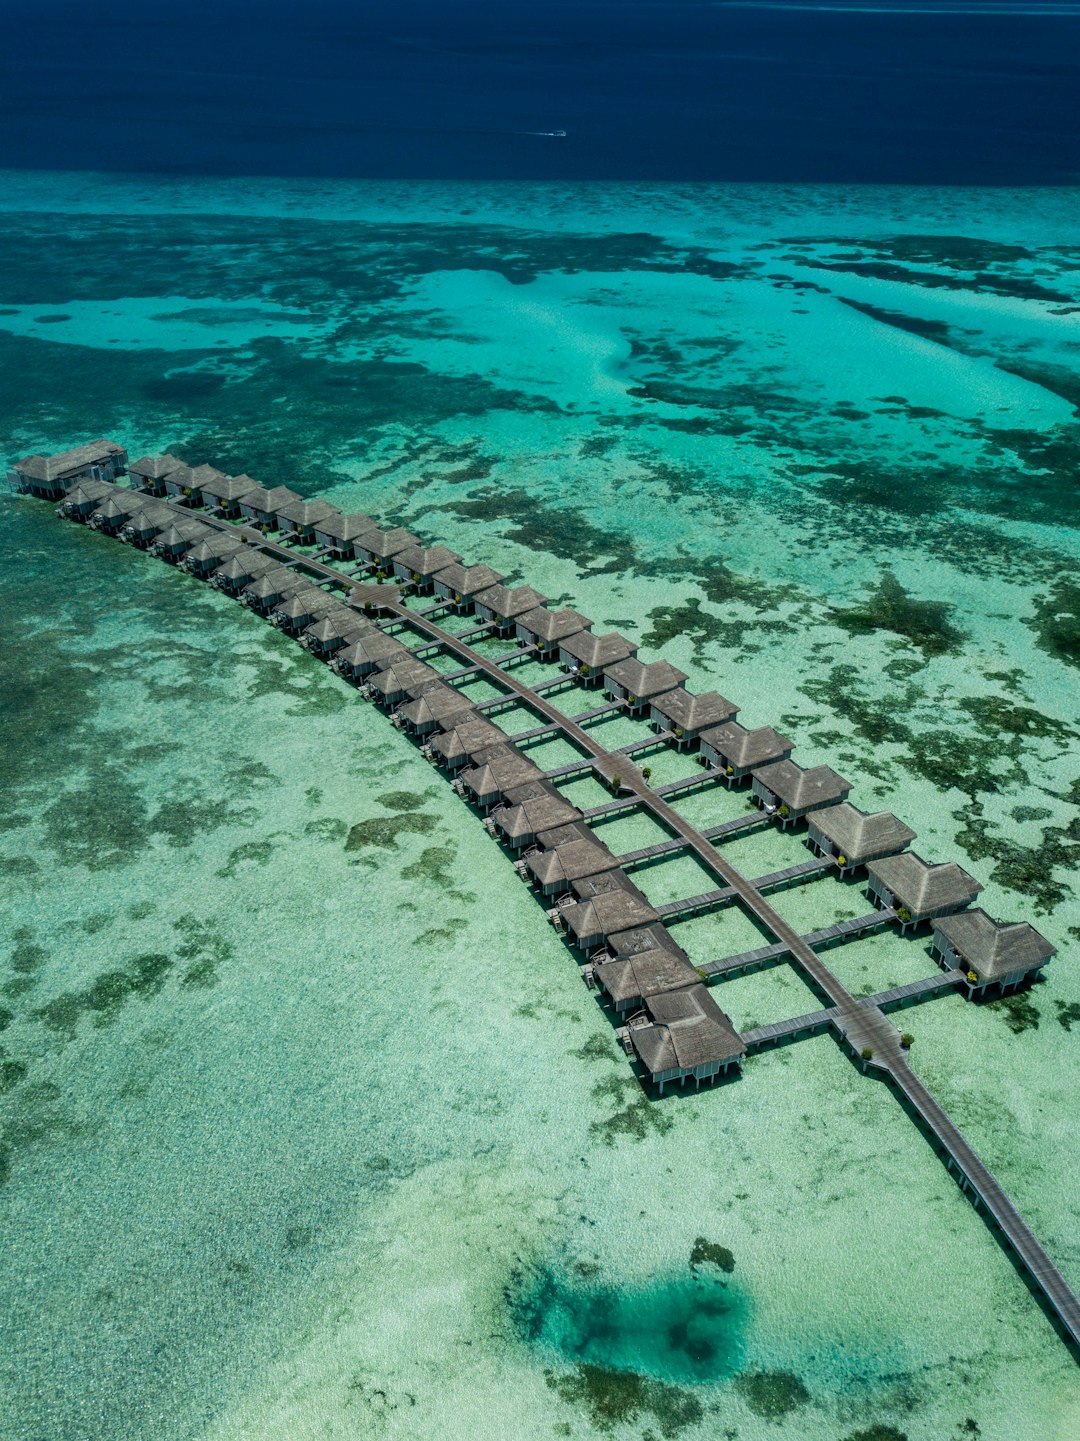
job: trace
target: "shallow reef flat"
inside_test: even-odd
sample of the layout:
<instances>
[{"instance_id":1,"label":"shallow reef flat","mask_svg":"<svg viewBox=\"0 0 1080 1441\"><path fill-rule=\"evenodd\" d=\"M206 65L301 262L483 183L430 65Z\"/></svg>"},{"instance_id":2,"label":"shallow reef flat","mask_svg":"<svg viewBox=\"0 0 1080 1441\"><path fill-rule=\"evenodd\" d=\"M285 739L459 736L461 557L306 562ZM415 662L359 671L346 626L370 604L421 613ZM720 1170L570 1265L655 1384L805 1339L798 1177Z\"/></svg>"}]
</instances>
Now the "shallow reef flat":
<instances>
[{"instance_id":1,"label":"shallow reef flat","mask_svg":"<svg viewBox=\"0 0 1080 1441\"><path fill-rule=\"evenodd\" d=\"M10 702L0 712L3 1151L4 1198L0 1436L101 1441L553 1436L815 1441L1069 1441L1080 1429L1074 1364L992 1237L885 1088L858 1075L826 1036L751 1059L735 1082L652 1102L628 1073L608 1020L499 848L405 739L316 661L214 591L23 499L3 498L2 598ZM1041 985L988 1006L941 998L905 1014L915 1065L1004 1184L1073 1286L1080 1286L1077 1144L1080 571L1077 193L730 187L399 186L10 175L0 182L0 428L9 457L108 433L140 453L164 448L405 524L626 632L796 741L801 762L834 764L864 807L893 809L919 832L919 852L969 866L993 915L1034 921L1060 949ZM886 934L831 953L844 984L864 995L931 973L926 940ZM742 1027L813 1009L814 999L786 965L722 983L716 997ZM870 908L862 893L827 877L775 895L779 912L806 930ZM677 936L701 962L761 943L741 912L720 910L679 923ZM806 858L797 838L754 832L729 843L732 860L753 876ZM743 796L697 791L677 803L699 826L741 814ZM648 822L619 817L600 834L622 850L656 840ZM692 866L672 861L654 872L665 899L698 888ZM661 760L665 780L693 762Z\"/></svg>"}]
</instances>

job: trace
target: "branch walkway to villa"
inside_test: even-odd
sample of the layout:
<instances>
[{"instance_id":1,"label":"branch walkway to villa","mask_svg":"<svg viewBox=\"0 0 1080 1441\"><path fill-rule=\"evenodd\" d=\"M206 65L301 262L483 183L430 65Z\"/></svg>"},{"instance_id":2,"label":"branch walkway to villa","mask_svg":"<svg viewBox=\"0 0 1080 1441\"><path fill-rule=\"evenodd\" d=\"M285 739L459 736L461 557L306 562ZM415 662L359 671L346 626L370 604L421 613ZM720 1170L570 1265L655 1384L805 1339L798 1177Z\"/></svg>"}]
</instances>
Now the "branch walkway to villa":
<instances>
[{"instance_id":1,"label":"branch walkway to villa","mask_svg":"<svg viewBox=\"0 0 1080 1441\"><path fill-rule=\"evenodd\" d=\"M701 830L672 807L671 798L724 777L721 768L704 769L682 779L653 787L626 752L663 741L663 735L624 750L606 750L583 724L616 707L597 706L576 716L565 715L547 695L566 686L565 675L530 686L515 676L511 664L524 659L520 650L489 659L471 644L490 629L480 625L455 635L434 618L447 607L446 602L410 610L397 586L359 585L341 570L252 530L203 512L197 518L208 527L241 538L269 555L346 593L355 609L389 616L386 628L407 627L419 635L418 653L444 652L460 662L459 668L439 677L444 681L480 675L500 689L500 696L477 703L476 710L490 712L504 705L520 705L536 715L541 724L517 737L522 740L555 734L580 753L582 763L556 768L549 776L589 770L622 793L613 800L582 811L586 820L599 820L638 807L673 838L628 854L622 860L643 862L674 850L690 852L719 885L716 889L656 909L662 917L680 915L729 900L737 900L772 942L760 949L700 967L709 981L782 958L789 958L805 981L826 1003L822 1010L750 1031L742 1038L748 1050L827 1029L865 1072L891 1082L910 1113L943 1154L964 1190L982 1207L1018 1259L1029 1282L1073 1349L1080 1349L1080 1302L992 1175L923 1082L911 1070L899 1033L887 1018L885 1008L926 997L957 984L963 975L957 970L865 998L855 998L816 950L895 918L896 913L886 909L802 935L767 901L762 891L814 873L830 863L811 862L749 880L713 843L761 821L759 814Z\"/></svg>"}]
</instances>

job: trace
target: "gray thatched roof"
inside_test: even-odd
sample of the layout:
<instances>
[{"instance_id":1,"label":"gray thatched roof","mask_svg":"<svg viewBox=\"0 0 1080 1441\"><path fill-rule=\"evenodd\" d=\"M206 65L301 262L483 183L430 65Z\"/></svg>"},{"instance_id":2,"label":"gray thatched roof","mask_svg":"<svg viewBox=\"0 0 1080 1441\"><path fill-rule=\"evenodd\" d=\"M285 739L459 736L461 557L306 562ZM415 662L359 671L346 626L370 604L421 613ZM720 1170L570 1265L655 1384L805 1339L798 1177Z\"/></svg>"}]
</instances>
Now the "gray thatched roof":
<instances>
[{"instance_id":1,"label":"gray thatched roof","mask_svg":"<svg viewBox=\"0 0 1080 1441\"><path fill-rule=\"evenodd\" d=\"M630 1027L631 1039L643 1063L653 1076L670 1071L688 1071L732 1061L745 1055L745 1045L726 1014L721 1010L704 985L698 984L646 998L645 1004L652 1026Z\"/></svg>"},{"instance_id":2,"label":"gray thatched roof","mask_svg":"<svg viewBox=\"0 0 1080 1441\"><path fill-rule=\"evenodd\" d=\"M199 487L204 497L208 496L221 502L237 502L261 486L249 476L242 474L237 476L214 476Z\"/></svg>"},{"instance_id":3,"label":"gray thatched roof","mask_svg":"<svg viewBox=\"0 0 1080 1441\"><path fill-rule=\"evenodd\" d=\"M338 512L317 523L316 528L320 534L325 534L334 539L344 542L351 541L377 528L376 522L362 512L345 515Z\"/></svg>"},{"instance_id":4,"label":"gray thatched roof","mask_svg":"<svg viewBox=\"0 0 1080 1441\"><path fill-rule=\"evenodd\" d=\"M871 862L867 867L868 875L879 882L896 900L897 904L906 908L914 917L949 908L960 908L972 901L984 887L956 863L929 863L913 852L903 852Z\"/></svg>"},{"instance_id":5,"label":"gray thatched roof","mask_svg":"<svg viewBox=\"0 0 1080 1441\"><path fill-rule=\"evenodd\" d=\"M635 655L637 646L615 631L599 636L584 630L560 640L560 650L593 670L600 670Z\"/></svg>"},{"instance_id":6,"label":"gray thatched roof","mask_svg":"<svg viewBox=\"0 0 1080 1441\"><path fill-rule=\"evenodd\" d=\"M806 769L789 759L776 762L754 770L753 777L768 789L780 802L799 812L841 800L851 791L851 784L826 765Z\"/></svg>"},{"instance_id":7,"label":"gray thatched roof","mask_svg":"<svg viewBox=\"0 0 1080 1441\"><path fill-rule=\"evenodd\" d=\"M514 746L508 744L495 747L483 755L479 764L465 772L462 778L463 784L479 798L500 794L509 787L543 775L538 767Z\"/></svg>"},{"instance_id":8,"label":"gray thatched roof","mask_svg":"<svg viewBox=\"0 0 1080 1441\"><path fill-rule=\"evenodd\" d=\"M537 832L537 843L546 850L576 839L591 839L595 834L584 820L573 820L561 823L551 828L546 828Z\"/></svg>"},{"instance_id":9,"label":"gray thatched roof","mask_svg":"<svg viewBox=\"0 0 1080 1441\"><path fill-rule=\"evenodd\" d=\"M186 560L188 564L222 561L231 555L244 544L239 539L229 536L215 534L201 541L189 551Z\"/></svg>"},{"instance_id":10,"label":"gray thatched roof","mask_svg":"<svg viewBox=\"0 0 1080 1441\"><path fill-rule=\"evenodd\" d=\"M118 487L108 482L91 478L87 478L76 485L67 495L65 499L65 505L73 507L102 501L118 492Z\"/></svg>"},{"instance_id":11,"label":"gray thatched roof","mask_svg":"<svg viewBox=\"0 0 1080 1441\"><path fill-rule=\"evenodd\" d=\"M607 949L614 959L623 960L658 950L664 950L679 957L689 964L689 955L674 939L662 922L658 921L648 925L613 934L607 938Z\"/></svg>"},{"instance_id":12,"label":"gray thatched roof","mask_svg":"<svg viewBox=\"0 0 1080 1441\"><path fill-rule=\"evenodd\" d=\"M395 661L371 677L368 683L374 691L385 696L398 694L404 692L407 686L423 678L435 679L439 675L432 667L410 655Z\"/></svg>"},{"instance_id":13,"label":"gray thatched roof","mask_svg":"<svg viewBox=\"0 0 1080 1441\"><path fill-rule=\"evenodd\" d=\"M528 868L540 883L545 886L562 882L568 885L576 880L612 869L617 865L617 859L604 843L591 839L574 839L552 849L544 850L528 857ZM539 809L541 802L532 802L523 807L527 812L530 806ZM535 835L538 817L527 829Z\"/></svg>"},{"instance_id":14,"label":"gray thatched roof","mask_svg":"<svg viewBox=\"0 0 1080 1441\"><path fill-rule=\"evenodd\" d=\"M472 597L503 581L503 575L485 564L466 566L460 563L452 563L435 574L434 580L461 597Z\"/></svg>"},{"instance_id":15,"label":"gray thatched roof","mask_svg":"<svg viewBox=\"0 0 1080 1441\"><path fill-rule=\"evenodd\" d=\"M503 800L500 810L544 797L563 798L556 785L542 777L533 777L519 785L508 788L503 795Z\"/></svg>"},{"instance_id":16,"label":"gray thatched roof","mask_svg":"<svg viewBox=\"0 0 1080 1441\"><path fill-rule=\"evenodd\" d=\"M241 546L238 550L232 551L215 572L215 578L237 583L246 588L247 583L259 578L270 576L277 572L291 573L286 567L281 567L275 558L246 546Z\"/></svg>"},{"instance_id":17,"label":"gray thatched roof","mask_svg":"<svg viewBox=\"0 0 1080 1441\"><path fill-rule=\"evenodd\" d=\"M711 746L731 766L740 770L762 766L788 757L794 748L794 743L770 726L765 726L749 730L735 720L704 731L700 738L702 743Z\"/></svg>"},{"instance_id":18,"label":"gray thatched roof","mask_svg":"<svg viewBox=\"0 0 1080 1441\"><path fill-rule=\"evenodd\" d=\"M109 496L98 508L93 514L103 519L120 522L132 515L137 507L121 497Z\"/></svg>"},{"instance_id":19,"label":"gray thatched roof","mask_svg":"<svg viewBox=\"0 0 1080 1441\"><path fill-rule=\"evenodd\" d=\"M272 562L270 566L264 568L262 563L267 557L257 554L247 555L243 551L226 561L221 573L231 579L240 579L244 572L252 576L250 583L244 588L244 593L256 599L265 599L274 594L286 594L306 586L306 581L289 568ZM236 574L230 572L230 567L236 567Z\"/></svg>"},{"instance_id":20,"label":"gray thatched roof","mask_svg":"<svg viewBox=\"0 0 1080 1441\"><path fill-rule=\"evenodd\" d=\"M645 664L635 657L629 657L605 668L605 681L613 681L640 700L661 695L682 685L688 676L664 660Z\"/></svg>"},{"instance_id":21,"label":"gray thatched roof","mask_svg":"<svg viewBox=\"0 0 1080 1441\"><path fill-rule=\"evenodd\" d=\"M461 717L474 712L472 703L459 692L441 682L436 682L402 707L402 714L412 725L440 724L454 717Z\"/></svg>"},{"instance_id":22,"label":"gray thatched roof","mask_svg":"<svg viewBox=\"0 0 1080 1441\"><path fill-rule=\"evenodd\" d=\"M411 572L425 579L461 560L460 556L445 546L423 547L417 544L409 544L394 554L393 559L395 566L407 567Z\"/></svg>"},{"instance_id":23,"label":"gray thatched roof","mask_svg":"<svg viewBox=\"0 0 1080 1441\"><path fill-rule=\"evenodd\" d=\"M701 730L703 727L722 724L728 721L738 713L738 707L717 692L711 691L695 695L684 689L674 689L659 696L652 701L652 711L672 728Z\"/></svg>"},{"instance_id":24,"label":"gray thatched roof","mask_svg":"<svg viewBox=\"0 0 1080 1441\"><path fill-rule=\"evenodd\" d=\"M163 455L151 456L145 456L128 465L129 474L159 481L175 471L184 467L184 463L173 455L167 453Z\"/></svg>"},{"instance_id":25,"label":"gray thatched roof","mask_svg":"<svg viewBox=\"0 0 1080 1441\"><path fill-rule=\"evenodd\" d=\"M843 802L814 812L808 821L812 831L816 830L838 847L850 862L857 863L902 851L916 836L915 832L890 812L866 813L848 802Z\"/></svg>"},{"instance_id":26,"label":"gray thatched roof","mask_svg":"<svg viewBox=\"0 0 1080 1441\"><path fill-rule=\"evenodd\" d=\"M397 527L385 530L378 528L365 532L356 538L355 548L375 559L391 559L407 548L417 544L417 537L403 528Z\"/></svg>"},{"instance_id":27,"label":"gray thatched roof","mask_svg":"<svg viewBox=\"0 0 1080 1441\"><path fill-rule=\"evenodd\" d=\"M184 466L168 475L166 479L169 485L196 492L201 492L205 486L215 481L228 479L224 473L208 463L203 463L195 467Z\"/></svg>"},{"instance_id":28,"label":"gray thatched roof","mask_svg":"<svg viewBox=\"0 0 1080 1441\"><path fill-rule=\"evenodd\" d=\"M672 950L657 946L625 959L609 961L594 968L595 979L609 995L618 1008L652 996L700 983L700 976L688 959Z\"/></svg>"},{"instance_id":29,"label":"gray thatched roof","mask_svg":"<svg viewBox=\"0 0 1080 1441\"><path fill-rule=\"evenodd\" d=\"M245 494L242 499L241 506L269 514L277 514L286 506L302 501L302 497L298 493L283 485L267 488L260 485Z\"/></svg>"},{"instance_id":30,"label":"gray thatched roof","mask_svg":"<svg viewBox=\"0 0 1080 1441\"><path fill-rule=\"evenodd\" d=\"M191 544L215 534L210 527L197 520L180 518L176 520L159 535L155 543L155 547L168 548L183 544Z\"/></svg>"},{"instance_id":31,"label":"gray thatched roof","mask_svg":"<svg viewBox=\"0 0 1080 1441\"><path fill-rule=\"evenodd\" d=\"M570 608L553 611L544 605L540 605L517 616L518 623L542 640L549 642L557 641L588 629L593 623L591 619Z\"/></svg>"},{"instance_id":32,"label":"gray thatched roof","mask_svg":"<svg viewBox=\"0 0 1080 1441\"><path fill-rule=\"evenodd\" d=\"M305 629L304 634L321 644L328 644L340 639L351 627L356 617L343 606L340 612L336 609L324 615Z\"/></svg>"},{"instance_id":33,"label":"gray thatched roof","mask_svg":"<svg viewBox=\"0 0 1080 1441\"><path fill-rule=\"evenodd\" d=\"M34 455L15 462L14 468L16 472L28 478L43 481L59 480L70 474L75 473L118 456L127 456L123 447L106 439L100 439L50 456Z\"/></svg>"},{"instance_id":34,"label":"gray thatched roof","mask_svg":"<svg viewBox=\"0 0 1080 1441\"><path fill-rule=\"evenodd\" d=\"M581 811L561 795L542 794L521 800L517 799L526 788L521 785L516 785L503 791L504 798L507 802L516 801L499 810L495 817L496 825L509 840L534 837L543 829L565 824L580 818Z\"/></svg>"},{"instance_id":35,"label":"gray thatched roof","mask_svg":"<svg viewBox=\"0 0 1080 1441\"><path fill-rule=\"evenodd\" d=\"M935 934L940 933L969 967L976 972L981 982L991 982L1003 977L1040 968L1057 953L1055 947L1040 933L1027 922L1005 923L995 921L980 907L935 920L933 927Z\"/></svg>"},{"instance_id":36,"label":"gray thatched roof","mask_svg":"<svg viewBox=\"0 0 1080 1441\"><path fill-rule=\"evenodd\" d=\"M476 593L474 597L475 602L485 607L502 619L511 620L522 616L527 612L545 603L547 598L528 585L510 588L500 583Z\"/></svg>"},{"instance_id":37,"label":"gray thatched roof","mask_svg":"<svg viewBox=\"0 0 1080 1441\"><path fill-rule=\"evenodd\" d=\"M657 920L657 911L640 895L620 889L614 889L579 901L562 909L560 913L568 929L577 937L605 937L616 931L625 930Z\"/></svg>"},{"instance_id":38,"label":"gray thatched roof","mask_svg":"<svg viewBox=\"0 0 1080 1441\"><path fill-rule=\"evenodd\" d=\"M449 761L461 759L474 760L486 750L497 744L509 742L506 732L481 715L475 715L459 723L455 719L451 726L431 741L432 748Z\"/></svg>"},{"instance_id":39,"label":"gray thatched roof","mask_svg":"<svg viewBox=\"0 0 1080 1441\"><path fill-rule=\"evenodd\" d=\"M302 586L286 597L273 608L276 615L295 620L307 615L314 617L322 614L331 603L328 595L317 587L308 584Z\"/></svg>"},{"instance_id":40,"label":"gray thatched roof","mask_svg":"<svg viewBox=\"0 0 1080 1441\"><path fill-rule=\"evenodd\" d=\"M279 520L286 520L303 528L311 528L341 513L338 509L322 499L299 499L281 507L276 512Z\"/></svg>"}]
</instances>

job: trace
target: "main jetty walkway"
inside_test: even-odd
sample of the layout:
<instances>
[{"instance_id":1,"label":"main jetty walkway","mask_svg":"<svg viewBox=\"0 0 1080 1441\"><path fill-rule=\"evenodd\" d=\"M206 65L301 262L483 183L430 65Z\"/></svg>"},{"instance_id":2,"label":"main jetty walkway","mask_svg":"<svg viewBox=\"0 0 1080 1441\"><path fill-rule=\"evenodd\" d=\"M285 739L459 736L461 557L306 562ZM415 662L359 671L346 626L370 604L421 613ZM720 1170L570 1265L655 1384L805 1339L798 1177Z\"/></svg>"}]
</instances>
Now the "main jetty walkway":
<instances>
[{"instance_id":1,"label":"main jetty walkway","mask_svg":"<svg viewBox=\"0 0 1080 1441\"><path fill-rule=\"evenodd\" d=\"M554 610L529 586L506 587L496 571L361 514L345 515L326 502L166 455L129 462L124 448L103 439L54 456L32 456L15 464L10 479L22 493L59 502L57 513L142 548L227 592L280 627L391 715L485 818L578 956L583 977L610 1008L623 1049L654 1092L738 1075L747 1054L829 1031L863 1072L888 1082L972 1201L982 1209L1074 1354L1080 1352L1080 1302L1003 1190L908 1062L908 1043L886 1012L958 991L973 1001L1030 983L1055 950L1027 921L1001 922L972 904L983 887L955 862L928 862L909 849L916 833L889 812L866 813L847 800L852 786L826 765L806 769L791 759L793 744L770 726L748 731L736 719L739 709L717 692L691 693L685 675L665 660L641 661L635 643L614 632L595 636L590 619L571 609ZM854 997L828 964L824 952L882 927L928 931L939 970L923 979L870 996ZM792 965L823 1003L819 1010L740 1034L713 993L726 978L776 963ZM814 883L831 873L841 879L863 874L873 910L800 935L768 897L789 887ZM766 940L757 950L693 962L670 929L679 918L737 906ZM764 825L801 835L814 857L759 877L746 877L723 852L726 842ZM709 890L654 906L631 875L688 855L718 884ZM748 791L749 813L701 828L681 814L680 798L721 788ZM649 817L668 839L618 855L603 842L606 823L630 811ZM696 759L702 768L656 786L642 757L659 750ZM559 789L590 774L613 797L582 810ZM642 738L611 750L597 738L613 716L640 722ZM531 756L553 738L572 748L577 760L543 769ZM528 727L511 734L497 723L508 709L531 717ZM516 672L540 663L554 672L530 683ZM468 692L480 679L496 693L472 700ZM562 707L579 690L580 709Z\"/></svg>"}]
</instances>

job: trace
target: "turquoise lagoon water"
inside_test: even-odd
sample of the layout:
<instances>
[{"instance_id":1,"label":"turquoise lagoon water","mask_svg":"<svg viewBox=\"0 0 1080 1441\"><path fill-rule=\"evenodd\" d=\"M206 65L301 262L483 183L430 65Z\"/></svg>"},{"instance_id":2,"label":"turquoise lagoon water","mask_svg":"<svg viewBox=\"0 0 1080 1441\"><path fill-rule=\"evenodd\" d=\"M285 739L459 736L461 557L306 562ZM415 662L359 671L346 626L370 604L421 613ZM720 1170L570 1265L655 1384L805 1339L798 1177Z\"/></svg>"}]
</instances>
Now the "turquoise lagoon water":
<instances>
[{"instance_id":1,"label":"turquoise lagoon water","mask_svg":"<svg viewBox=\"0 0 1080 1441\"><path fill-rule=\"evenodd\" d=\"M751 1060L741 1081L655 1103L641 1093L567 952L495 844L408 742L300 650L230 602L148 558L55 520L48 505L4 500L3 924L4 1248L1 1434L18 1439L628 1436L1056 1440L1080 1430L1075 1367L997 1245L885 1089L859 1077L825 1037ZM1033 918L1061 950L1042 986L992 1007L943 998L909 1013L914 1063L1000 1177L1073 1285L1080 1285L1077 1166L1079 764L1077 758L1080 197L1076 193L220 182L8 176L1 191L0 406L9 455L108 433L140 452L166 447L406 523L625 630L797 740L801 760L837 765L863 805L888 804L918 829L920 852L970 866L994 915ZM879 935L833 953L837 973L860 994L929 973L926 942ZM788 966L725 984L719 999L746 1027L815 1005ZM825 879L776 895L776 907L806 929L867 908L859 889ZM685 921L678 936L702 961L758 943L754 926L730 909ZM729 844L750 875L805 859L798 839L754 832ZM742 813L742 797L698 791L678 802L700 824ZM666 897L697 888L693 868L676 862L640 876ZM655 840L647 822L623 817L601 833L621 850ZM655 772L680 775L692 762L661 757Z\"/></svg>"}]
</instances>

